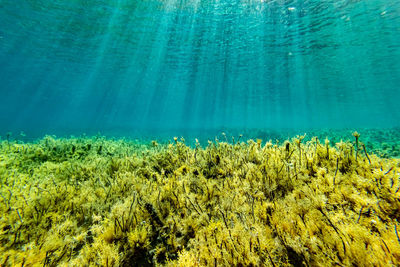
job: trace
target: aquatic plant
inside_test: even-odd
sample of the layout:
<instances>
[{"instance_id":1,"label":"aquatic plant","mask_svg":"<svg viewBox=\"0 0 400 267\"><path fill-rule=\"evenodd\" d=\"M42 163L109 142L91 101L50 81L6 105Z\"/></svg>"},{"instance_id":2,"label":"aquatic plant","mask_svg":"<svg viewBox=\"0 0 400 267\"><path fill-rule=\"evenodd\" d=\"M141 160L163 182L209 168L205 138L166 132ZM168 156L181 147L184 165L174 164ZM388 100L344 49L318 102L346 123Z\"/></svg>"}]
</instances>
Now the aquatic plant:
<instances>
[{"instance_id":1,"label":"aquatic plant","mask_svg":"<svg viewBox=\"0 0 400 267\"><path fill-rule=\"evenodd\" d=\"M355 143L341 141L335 144L327 139L322 145L317 137L306 140L304 136L298 136L282 143L258 140L229 142L225 134L222 141L211 141L203 148L197 139L193 148L187 145L184 139L175 138L170 144L162 144L155 141L145 145L123 140L109 140L101 137L60 139L48 136L34 143L24 143L8 140L0 142L0 266L26 265L63 266L127 266L148 264L174 266L232 265L252 266L261 265L279 266L342 265L383 266L400 265L400 240L399 236L400 204L400 160L394 158L384 159L367 150L359 135ZM363 147L364 153L358 153L358 146Z\"/></svg>"}]
</instances>

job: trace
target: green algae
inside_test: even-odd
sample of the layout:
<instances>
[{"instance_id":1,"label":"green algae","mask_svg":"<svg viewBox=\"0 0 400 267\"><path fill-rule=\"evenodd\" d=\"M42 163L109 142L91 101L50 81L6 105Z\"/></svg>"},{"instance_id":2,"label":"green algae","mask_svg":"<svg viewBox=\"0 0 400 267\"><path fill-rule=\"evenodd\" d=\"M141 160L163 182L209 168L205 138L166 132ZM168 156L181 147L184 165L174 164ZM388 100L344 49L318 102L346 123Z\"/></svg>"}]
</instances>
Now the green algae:
<instances>
[{"instance_id":1,"label":"green algae","mask_svg":"<svg viewBox=\"0 0 400 267\"><path fill-rule=\"evenodd\" d=\"M260 140L243 142L211 141L203 148L198 141L192 148L185 144L185 140L176 138L169 144L152 143L145 145L123 140L113 140L102 138L81 138L59 139L48 136L35 143L23 143L7 140L0 143L0 266L129 266L152 265L189 266L227 265L258 266L322 266L341 265L384 266L400 264L400 240L399 236L400 204L400 159L382 158L366 149L361 135L357 141L336 143L298 136L281 144L270 141L264 143Z\"/></svg>"}]
</instances>

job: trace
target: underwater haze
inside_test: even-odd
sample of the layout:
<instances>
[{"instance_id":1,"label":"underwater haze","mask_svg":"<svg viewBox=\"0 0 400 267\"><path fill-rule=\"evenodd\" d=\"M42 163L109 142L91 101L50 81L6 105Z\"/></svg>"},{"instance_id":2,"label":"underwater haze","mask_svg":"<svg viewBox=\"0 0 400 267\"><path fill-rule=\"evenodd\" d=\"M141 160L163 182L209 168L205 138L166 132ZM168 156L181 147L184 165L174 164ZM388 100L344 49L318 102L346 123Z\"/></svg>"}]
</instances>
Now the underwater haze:
<instances>
[{"instance_id":1,"label":"underwater haze","mask_svg":"<svg viewBox=\"0 0 400 267\"><path fill-rule=\"evenodd\" d=\"M300 129L389 128L400 126L400 0L310 0L306 1L264 0L149 0L145 1L125 0L51 0L0 0L0 133L25 131L31 135L95 132L129 134L136 131L165 131L179 129L186 131L217 129Z\"/></svg>"}]
</instances>

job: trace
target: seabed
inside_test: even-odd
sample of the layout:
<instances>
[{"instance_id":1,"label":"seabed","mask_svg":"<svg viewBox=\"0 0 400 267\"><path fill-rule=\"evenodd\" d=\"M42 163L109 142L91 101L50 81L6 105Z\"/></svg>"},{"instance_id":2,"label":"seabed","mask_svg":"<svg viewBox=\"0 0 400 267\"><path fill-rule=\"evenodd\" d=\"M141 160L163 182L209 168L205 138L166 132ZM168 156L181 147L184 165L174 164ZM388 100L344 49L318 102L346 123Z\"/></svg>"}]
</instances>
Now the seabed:
<instances>
[{"instance_id":1,"label":"seabed","mask_svg":"<svg viewBox=\"0 0 400 267\"><path fill-rule=\"evenodd\" d=\"M241 137L227 138L188 145L183 138L174 138L165 143L149 142L145 144L124 140L114 140L101 137L85 138L57 138L48 136L36 142L26 143L19 141L3 140L0 144L0 245L0 266L142 266L146 265L183 266L400 266L400 160L384 151L380 154L363 143L363 136L354 131L347 141L332 142L327 139L309 138L298 136L285 141L242 140ZM394 154L399 152L397 144L389 147Z\"/></svg>"}]
</instances>

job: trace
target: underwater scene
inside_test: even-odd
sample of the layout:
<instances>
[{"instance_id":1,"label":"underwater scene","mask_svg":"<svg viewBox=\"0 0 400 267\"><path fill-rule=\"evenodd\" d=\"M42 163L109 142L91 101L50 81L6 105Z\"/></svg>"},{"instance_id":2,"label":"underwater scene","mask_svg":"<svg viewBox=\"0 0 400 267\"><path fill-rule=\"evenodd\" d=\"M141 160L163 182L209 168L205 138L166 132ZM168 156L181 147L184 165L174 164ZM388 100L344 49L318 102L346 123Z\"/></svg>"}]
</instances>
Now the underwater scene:
<instances>
[{"instance_id":1,"label":"underwater scene","mask_svg":"<svg viewBox=\"0 0 400 267\"><path fill-rule=\"evenodd\" d=\"M0 0L0 266L362 266L400 266L400 0L207 0Z\"/></svg>"}]
</instances>

